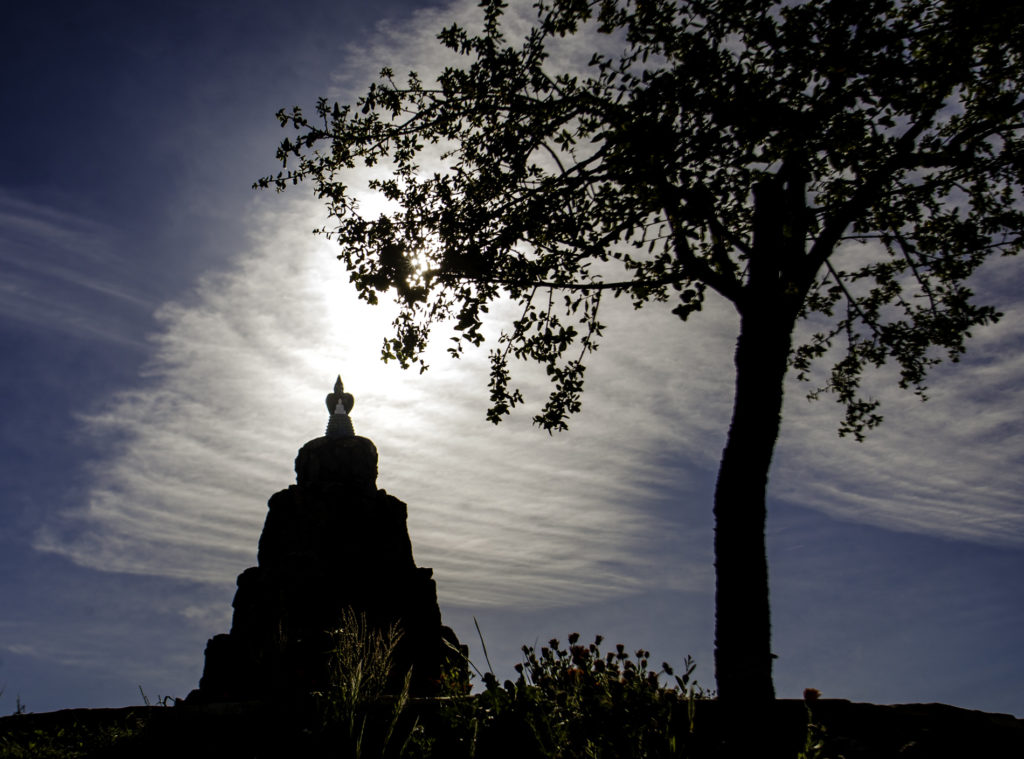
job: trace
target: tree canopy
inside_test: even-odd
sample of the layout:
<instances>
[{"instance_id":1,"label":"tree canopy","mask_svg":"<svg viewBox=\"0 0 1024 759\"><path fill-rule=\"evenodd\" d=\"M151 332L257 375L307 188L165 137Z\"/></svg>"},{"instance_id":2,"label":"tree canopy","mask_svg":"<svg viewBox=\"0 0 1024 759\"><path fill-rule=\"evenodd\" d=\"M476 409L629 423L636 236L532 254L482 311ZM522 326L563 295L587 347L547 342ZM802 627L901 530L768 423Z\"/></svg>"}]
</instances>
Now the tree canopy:
<instances>
[{"instance_id":1,"label":"tree canopy","mask_svg":"<svg viewBox=\"0 0 1024 759\"><path fill-rule=\"evenodd\" d=\"M483 0L484 28L474 34L456 23L440 32L440 42L463 59L429 83L385 69L358 102L344 106L321 98L311 118L299 108L277 114L295 132L278 147L283 170L256 183L280 189L309 180L333 220L322 232L335 239L360 296L371 303L393 287L402 308L383 354L407 367L417 362L435 324L453 325L452 355L483 342L482 321L493 301L509 295L522 309L491 349L490 419L497 422L523 399L510 374L510 358L543 363L552 382L551 395L534 420L547 430L563 429L580 406L586 358L601 337L600 303L607 295L629 297L637 307L664 301L683 322L698 313L710 291L732 303L740 316L735 410L716 490L717 671L720 697L772 695L764 540L764 491L780 420L783 379L789 370L812 381L816 359L829 360L813 390L832 392L846 410L839 432L859 436L882 420L875 401L860 393L864 368L895 362L902 386L922 393L928 369L944 357L957 360L972 329L998 319L995 307L975 301L970 277L989 256L1017 254L1024 240L1024 97L1024 10L1020 4L944 0L540 0L534 26L524 40L509 41L502 31L505 2ZM370 182L395 208L374 218L363 217L348 176L363 167L377 172ZM578 65L556 66L583 41L594 51ZM809 338L792 342L799 320L807 320Z\"/></svg>"}]
</instances>

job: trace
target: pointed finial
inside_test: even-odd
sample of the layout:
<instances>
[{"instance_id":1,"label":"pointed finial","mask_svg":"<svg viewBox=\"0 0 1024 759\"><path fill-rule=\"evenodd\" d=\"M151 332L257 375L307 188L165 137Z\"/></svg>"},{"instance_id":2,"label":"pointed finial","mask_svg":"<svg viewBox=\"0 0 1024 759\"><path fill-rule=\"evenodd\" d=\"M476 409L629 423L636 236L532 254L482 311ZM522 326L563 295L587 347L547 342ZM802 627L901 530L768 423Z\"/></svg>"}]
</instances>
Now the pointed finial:
<instances>
[{"instance_id":1,"label":"pointed finial","mask_svg":"<svg viewBox=\"0 0 1024 759\"><path fill-rule=\"evenodd\" d=\"M340 375L339 375L334 386L333 392L327 395L325 401L330 415L326 433L326 437L354 437L354 430L350 419L348 415L354 405L354 397L349 393L344 392L344 387Z\"/></svg>"}]
</instances>

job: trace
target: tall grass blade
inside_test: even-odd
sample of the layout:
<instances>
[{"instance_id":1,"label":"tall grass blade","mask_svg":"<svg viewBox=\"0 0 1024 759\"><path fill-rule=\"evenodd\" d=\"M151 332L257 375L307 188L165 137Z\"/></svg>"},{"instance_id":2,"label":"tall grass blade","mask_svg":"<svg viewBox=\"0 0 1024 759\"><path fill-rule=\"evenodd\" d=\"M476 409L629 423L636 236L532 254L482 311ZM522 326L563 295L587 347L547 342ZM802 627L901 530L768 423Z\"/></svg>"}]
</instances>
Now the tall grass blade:
<instances>
[{"instance_id":1,"label":"tall grass blade","mask_svg":"<svg viewBox=\"0 0 1024 759\"><path fill-rule=\"evenodd\" d=\"M475 616L473 617L474 624L477 631L488 668L491 675L494 675L494 670L490 660L482 632Z\"/></svg>"}]
</instances>

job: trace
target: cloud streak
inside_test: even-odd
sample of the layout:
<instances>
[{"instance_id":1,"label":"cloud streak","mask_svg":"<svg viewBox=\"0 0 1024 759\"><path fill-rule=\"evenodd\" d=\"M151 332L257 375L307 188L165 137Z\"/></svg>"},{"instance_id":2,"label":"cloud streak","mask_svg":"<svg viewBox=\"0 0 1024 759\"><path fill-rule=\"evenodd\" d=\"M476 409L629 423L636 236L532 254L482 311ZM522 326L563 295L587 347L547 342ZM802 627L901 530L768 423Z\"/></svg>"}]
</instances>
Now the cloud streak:
<instances>
[{"instance_id":1,"label":"cloud streak","mask_svg":"<svg viewBox=\"0 0 1024 759\"><path fill-rule=\"evenodd\" d=\"M153 298L142 277L129 276L135 266L114 253L116 232L104 226L63 211L18 199L0 190L0 272L0 316L37 327L66 333L70 336L101 340L134 348L144 347L138 323L147 319L153 307Z\"/></svg>"},{"instance_id":2,"label":"cloud streak","mask_svg":"<svg viewBox=\"0 0 1024 759\"><path fill-rule=\"evenodd\" d=\"M1000 325L981 331L962 363L936 370L925 403L898 389L891 372L881 373L888 383L874 382L887 420L861 444L835 436L838 415L832 403L807 404L800 396L806 389L793 384L787 403L786 420L773 482L775 495L847 520L859 521L897 530L996 544L1024 544L1024 510L1020 493L1024 492L1024 428L1019 411L1024 405L1024 358L1019 350L1024 341L1024 311L1014 306Z\"/></svg>"},{"instance_id":3,"label":"cloud streak","mask_svg":"<svg viewBox=\"0 0 1024 759\"><path fill-rule=\"evenodd\" d=\"M583 412L569 434L549 438L530 426L528 409L495 430L485 422L487 365L480 351L453 363L438 347L422 377L380 365L379 348L394 309L359 305L329 245L306 232L321 223L316 206L266 196L252 204L247 242L223 271L203 277L189 297L160 307L151 360L138 387L120 392L81 419L107 453L93 462L87 504L41 530L36 545L93 568L225 583L252 562L268 496L293 481L291 462L298 447L322 431L326 415L321 400L339 370L356 398L356 431L375 440L381 453L379 484L409 503L411 532L419 564L435 567L444 601L469 606L546 606L633 592L646 585L701 592L710 590L708 502L687 503L687 493L708 492L728 424L733 382L731 358L738 320L726 305L713 302L687 325L655 305L636 314L628 303L611 301L602 316L611 328L590 368ZM829 403L805 404L795 381L788 389L786 417L770 494L851 521L978 542L1024 543L1020 503L1022 437L1019 417L1006 410L1021 408L1020 310L1015 308L999 328L983 331L968 362L938 377L932 402L911 408L881 384L893 418L863 446L835 438L836 414ZM423 11L403 28L381 27L379 39L363 47L336 83L343 96L397 48L414 68L436 70L442 59L432 34L451 17L469 12L464 3L447 11ZM535 409L546 393L545 378L532 367L518 367L523 388ZM693 511L704 515L692 532L678 533Z\"/></svg>"},{"instance_id":4,"label":"cloud streak","mask_svg":"<svg viewBox=\"0 0 1024 759\"><path fill-rule=\"evenodd\" d=\"M87 507L47 526L36 541L39 548L62 553L90 567L223 583L251 562L268 496L294 480L290 465L298 446L321 433L327 417L321 399L339 370L358 400L354 415L358 431L377 441L381 454L379 484L410 503L410 525L419 562L435 567L450 598L469 604L523 603L544 605L611 592L629 592L659 571L644 547L658 542L658 518L642 505L674 483L650 461L672 436L671 421L655 413L669 398L652 399L650 388L630 389L613 380L587 398L594 413L585 415L571 435L548 438L519 416L496 431L484 421L486 361L480 353L452 363L438 349L432 369L422 377L379 364L379 343L388 326L388 309L357 305L343 272L323 244L308 236L302 205L292 204L288 212L258 210L256 243L232 270L202 279L187 305L170 303L157 312L161 330L154 338L154 354L139 388L116 394L107 405L82 418L86 428L114 453L94 462ZM705 587L707 571L682 572L670 561L668 585L691 581ZM643 367L646 347L637 342L632 356L618 358ZM526 392L539 399L538 381L527 378Z\"/></svg>"},{"instance_id":5,"label":"cloud streak","mask_svg":"<svg viewBox=\"0 0 1024 759\"><path fill-rule=\"evenodd\" d=\"M898 387L898 374L892 366L865 374L865 390L880 402L885 421L860 444L836 436L840 409L826 397L815 403L806 402L807 385L792 381L788 388L784 424L771 488L776 496L843 518L895 530L991 544L1024 545L1024 421L1019 410L1024 409L1024 308L1019 299L1021 279L1016 258L994 258L970 282L980 302L994 304L1004 315L998 323L978 330L967 342L967 354L956 364L946 362L932 369L924 402Z\"/></svg>"},{"instance_id":6,"label":"cloud streak","mask_svg":"<svg viewBox=\"0 0 1024 759\"><path fill-rule=\"evenodd\" d=\"M202 279L187 305L172 302L161 309L152 360L138 388L122 392L82 421L113 453L94 462L87 507L42 530L36 544L93 568L225 584L252 561L268 497L294 480L290 465L298 447L321 433L327 416L321 400L339 370L358 401L353 415L358 432L374 439L381 453L379 484L407 502L418 563L435 567L445 602L468 606L545 606L632 592L646 585L707 592L711 586L706 527L681 536L668 554L665 537L689 511L706 515L709 503L686 503L684 493L707 489L727 428L732 380L730 354L737 321L726 308L714 306L687 326L657 308L635 314L627 303L605 316L610 333L591 365L583 412L568 435L548 437L529 425L529 408L496 429L483 420L487 365L481 351L452 362L438 348L425 375L406 373L378 361L380 341L389 328L390 308L359 305L328 245L309 236L311 208L274 199L275 210L255 204L253 245L231 270ZM1011 380L1024 370L1019 355L1006 349L1021 338L1015 312L1001 328L984 334L971 361L940 378L930 403L886 397L899 413L862 445L835 438L835 412L829 403L805 404L796 383L790 386L786 421L771 489L772 495L849 520L902 530L991 543L1021 543L1024 535L1019 506L1020 423L992 409L993 388L1003 388L1005 406L1021 400ZM546 389L540 374L520 366L527 399L539 404Z\"/></svg>"}]
</instances>

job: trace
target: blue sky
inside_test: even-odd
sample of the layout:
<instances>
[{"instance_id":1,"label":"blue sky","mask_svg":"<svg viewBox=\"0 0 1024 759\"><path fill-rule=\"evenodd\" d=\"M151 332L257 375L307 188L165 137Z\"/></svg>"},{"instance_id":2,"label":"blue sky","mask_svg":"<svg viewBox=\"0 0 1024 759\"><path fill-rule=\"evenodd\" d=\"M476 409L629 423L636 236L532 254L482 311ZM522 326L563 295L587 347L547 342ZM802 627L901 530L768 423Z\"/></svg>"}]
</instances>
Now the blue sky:
<instances>
[{"instance_id":1,"label":"blue sky","mask_svg":"<svg viewBox=\"0 0 1024 759\"><path fill-rule=\"evenodd\" d=\"M408 503L415 559L435 569L444 616L482 662L472 618L477 617L499 675L511 671L520 645L574 632L641 647L677 665L692 653L701 682L712 684L713 592L710 495L730 409L735 317L719 304L684 326L666 311L607 313L608 336L588 371L584 410L569 433L551 438L529 425L529 410L496 429L484 421L486 366L483 354L449 363L440 350L427 374L404 373L377 360L390 312L358 304L329 243L310 234L324 214L309 192L253 193L252 180L276 169L277 108L312 104L321 93L349 100L382 64L428 70L440 61L431 33L469 12L473 3L315 2L248 2L41 2L7 11L9 33L0 53L3 150L0 154L0 398L0 714L14 711L17 697L31 710L140 704L141 694L183 696L198 683L206 639L229 628L235 576L253 563L268 496L291 483L296 449L324 429L323 397L340 371L355 398L354 425L381 450L379 485ZM778 695L792 698L812 686L833 697L882 703L936 701L1024 716L1024 586L1022 279L1017 260L999 260L975 284L1007 314L999 325L978 332L963 363L936 371L926 405L898 392L885 374L876 379L887 422L862 445L837 438L835 404L806 402L797 384L788 387L784 427L771 480L768 532ZM529 400L540 401L544 380L526 368L521 376Z\"/></svg>"}]
</instances>

